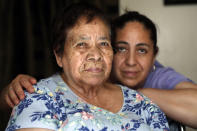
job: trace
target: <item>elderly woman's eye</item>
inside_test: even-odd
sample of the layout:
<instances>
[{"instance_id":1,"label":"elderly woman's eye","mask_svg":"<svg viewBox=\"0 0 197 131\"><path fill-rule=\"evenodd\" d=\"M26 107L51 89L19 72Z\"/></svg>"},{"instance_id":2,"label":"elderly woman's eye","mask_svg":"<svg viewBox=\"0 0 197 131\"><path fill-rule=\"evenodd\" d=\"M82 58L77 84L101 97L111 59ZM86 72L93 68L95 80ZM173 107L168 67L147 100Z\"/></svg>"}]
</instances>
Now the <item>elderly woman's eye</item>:
<instances>
[{"instance_id":1,"label":"elderly woman's eye","mask_svg":"<svg viewBox=\"0 0 197 131\"><path fill-rule=\"evenodd\" d=\"M109 43L107 42L101 42L101 45L104 46L109 46Z\"/></svg>"},{"instance_id":2,"label":"elderly woman's eye","mask_svg":"<svg viewBox=\"0 0 197 131\"><path fill-rule=\"evenodd\" d=\"M76 46L77 47L84 47L85 45L85 43L83 42L79 42L81 43L77 43Z\"/></svg>"}]
</instances>

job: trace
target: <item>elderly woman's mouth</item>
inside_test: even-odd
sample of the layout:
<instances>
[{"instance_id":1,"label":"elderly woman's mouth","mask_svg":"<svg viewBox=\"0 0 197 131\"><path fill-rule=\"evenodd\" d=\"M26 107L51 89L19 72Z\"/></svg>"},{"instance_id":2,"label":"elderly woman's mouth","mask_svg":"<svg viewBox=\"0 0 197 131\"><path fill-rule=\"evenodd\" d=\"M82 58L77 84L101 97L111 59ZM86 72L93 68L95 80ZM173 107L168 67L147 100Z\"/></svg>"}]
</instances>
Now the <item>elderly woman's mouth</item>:
<instances>
[{"instance_id":1,"label":"elderly woman's mouth","mask_svg":"<svg viewBox=\"0 0 197 131\"><path fill-rule=\"evenodd\" d=\"M103 69L101 68L89 68L84 70L87 72L98 73L103 72Z\"/></svg>"}]
</instances>

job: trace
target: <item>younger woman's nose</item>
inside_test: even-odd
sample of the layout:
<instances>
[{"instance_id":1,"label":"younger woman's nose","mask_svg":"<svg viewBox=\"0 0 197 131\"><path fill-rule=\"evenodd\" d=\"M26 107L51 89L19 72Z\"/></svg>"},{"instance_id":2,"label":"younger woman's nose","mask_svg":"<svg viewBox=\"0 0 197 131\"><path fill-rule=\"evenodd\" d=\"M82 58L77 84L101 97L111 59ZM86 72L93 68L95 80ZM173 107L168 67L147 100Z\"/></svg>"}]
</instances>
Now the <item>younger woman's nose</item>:
<instances>
[{"instance_id":1,"label":"younger woman's nose","mask_svg":"<svg viewBox=\"0 0 197 131\"><path fill-rule=\"evenodd\" d=\"M126 57L128 58L125 59L125 63L130 66L135 66L137 64L137 60L136 56L134 52L129 52Z\"/></svg>"}]
</instances>

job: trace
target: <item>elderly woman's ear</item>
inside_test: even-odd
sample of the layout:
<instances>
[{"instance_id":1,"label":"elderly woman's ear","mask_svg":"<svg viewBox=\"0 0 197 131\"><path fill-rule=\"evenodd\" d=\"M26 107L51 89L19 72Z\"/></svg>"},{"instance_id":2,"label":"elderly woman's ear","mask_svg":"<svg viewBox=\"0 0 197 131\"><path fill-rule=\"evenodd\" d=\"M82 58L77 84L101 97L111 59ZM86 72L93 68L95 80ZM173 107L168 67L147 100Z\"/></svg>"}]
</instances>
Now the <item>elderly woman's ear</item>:
<instances>
[{"instance_id":1,"label":"elderly woman's ear","mask_svg":"<svg viewBox=\"0 0 197 131\"><path fill-rule=\"evenodd\" d=\"M55 55L56 61L58 65L58 66L62 68L62 59L61 55L56 53L56 51L53 51L54 55Z\"/></svg>"}]
</instances>

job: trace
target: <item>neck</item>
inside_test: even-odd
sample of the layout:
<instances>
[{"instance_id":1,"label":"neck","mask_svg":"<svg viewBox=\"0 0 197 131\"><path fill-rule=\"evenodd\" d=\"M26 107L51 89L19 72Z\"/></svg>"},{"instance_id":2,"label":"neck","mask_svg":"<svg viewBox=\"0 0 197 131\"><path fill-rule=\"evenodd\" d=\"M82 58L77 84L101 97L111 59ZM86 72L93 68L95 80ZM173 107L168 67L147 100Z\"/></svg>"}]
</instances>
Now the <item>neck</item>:
<instances>
[{"instance_id":1,"label":"neck","mask_svg":"<svg viewBox=\"0 0 197 131\"><path fill-rule=\"evenodd\" d=\"M102 90L103 90L106 84L94 85L89 85L82 83L84 84L80 84L83 82L79 82L77 83L71 80L69 80L63 75L61 75L61 76L64 81L75 94L77 94L77 95L85 100L90 99L90 100L95 99L98 95L101 89Z\"/></svg>"},{"instance_id":2,"label":"neck","mask_svg":"<svg viewBox=\"0 0 197 131\"><path fill-rule=\"evenodd\" d=\"M104 82L104 84L91 86L89 85L87 85L77 84L72 81L65 80L64 76L62 75L63 80L64 80L72 91L79 97L87 103L88 103L95 106L105 109L114 113L118 112L121 108L123 103L123 98L121 88L112 84L109 83L111 82Z\"/></svg>"},{"instance_id":3,"label":"neck","mask_svg":"<svg viewBox=\"0 0 197 131\"><path fill-rule=\"evenodd\" d=\"M92 100L96 98L97 96L98 98L99 91L102 90L103 87L101 86L71 86L68 84L71 90L79 96L85 100Z\"/></svg>"}]
</instances>

